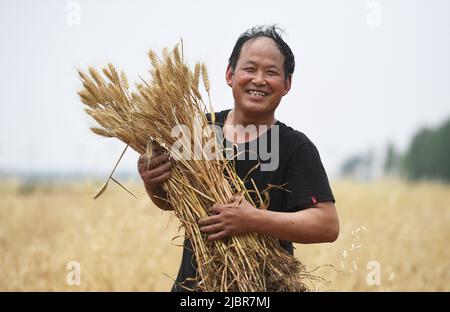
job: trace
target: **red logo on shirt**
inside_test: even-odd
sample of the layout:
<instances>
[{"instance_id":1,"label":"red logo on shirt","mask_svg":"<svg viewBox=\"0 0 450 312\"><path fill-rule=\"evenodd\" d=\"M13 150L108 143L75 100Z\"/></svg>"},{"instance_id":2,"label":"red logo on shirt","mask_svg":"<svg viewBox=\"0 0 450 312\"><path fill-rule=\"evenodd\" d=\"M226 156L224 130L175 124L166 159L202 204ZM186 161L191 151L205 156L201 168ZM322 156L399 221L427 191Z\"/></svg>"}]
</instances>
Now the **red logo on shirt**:
<instances>
[{"instance_id":1,"label":"red logo on shirt","mask_svg":"<svg viewBox=\"0 0 450 312\"><path fill-rule=\"evenodd\" d=\"M311 196L312 203L315 204L317 203L317 201L315 197L313 196Z\"/></svg>"}]
</instances>

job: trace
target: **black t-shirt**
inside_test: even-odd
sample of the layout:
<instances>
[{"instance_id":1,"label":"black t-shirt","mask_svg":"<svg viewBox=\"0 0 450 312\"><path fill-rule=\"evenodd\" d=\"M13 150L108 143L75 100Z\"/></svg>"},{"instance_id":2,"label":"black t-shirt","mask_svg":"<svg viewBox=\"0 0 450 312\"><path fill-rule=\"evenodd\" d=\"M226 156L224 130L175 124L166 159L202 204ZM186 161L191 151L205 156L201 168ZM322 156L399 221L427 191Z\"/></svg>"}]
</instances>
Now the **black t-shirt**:
<instances>
[{"instance_id":1,"label":"black t-shirt","mask_svg":"<svg viewBox=\"0 0 450 312\"><path fill-rule=\"evenodd\" d=\"M260 192L270 185L283 186L283 188L270 188L268 192L270 197L269 210L283 212L295 212L306 208L318 202L335 201L328 179L316 147L303 133L295 130L278 120L266 133L256 140L243 144L238 144L236 152L241 156L234 160L235 169L241 179L245 179L247 189L253 189L251 181L252 178ZM191 288L195 288L195 282L191 280L196 276L196 263L190 240L185 238L182 259L178 275L171 291L187 291L181 285ZM215 113L215 123L219 126L223 126L230 109ZM291 254L293 254L293 247L292 242L280 241L280 245ZM268 143L261 143L263 136ZM253 201L257 202L258 197L254 196ZM267 165L264 169L262 164ZM259 162L261 166L256 166ZM278 143L278 147L274 144ZM271 155L270 159L267 155Z\"/></svg>"}]
</instances>

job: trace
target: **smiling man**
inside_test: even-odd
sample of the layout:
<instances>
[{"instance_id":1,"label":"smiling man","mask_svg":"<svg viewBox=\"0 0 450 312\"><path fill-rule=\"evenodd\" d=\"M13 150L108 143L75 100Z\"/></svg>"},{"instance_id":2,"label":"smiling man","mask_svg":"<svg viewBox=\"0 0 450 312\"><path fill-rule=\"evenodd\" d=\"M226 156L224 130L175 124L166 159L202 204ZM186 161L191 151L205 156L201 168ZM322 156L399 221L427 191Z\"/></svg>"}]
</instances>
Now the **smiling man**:
<instances>
[{"instance_id":1,"label":"smiling man","mask_svg":"<svg viewBox=\"0 0 450 312\"><path fill-rule=\"evenodd\" d=\"M279 239L281 246L289 253L293 254L293 242L306 244L313 243L333 242L337 239L339 232L339 222L334 204L335 200L325 171L315 145L301 132L293 129L275 118L275 111L282 99L290 91L295 64L294 56L290 48L280 36L280 29L274 26L262 27L257 26L247 31L239 37L231 54L226 72L226 80L232 91L234 99L234 108L215 113L215 124L222 127L225 146L235 146L238 157L234 162L237 173L245 181L248 189L253 189L253 180L259 191L267 190L270 200L267 209L258 209L242 197L236 196L225 204L215 204L212 208L215 214L205 219L199 220L200 229L212 240L253 232L270 235ZM157 206L163 209L170 209L165 202L159 200L158 197L164 197L161 185L170 177L171 163L166 155L153 159L148 170L144 165L146 158L143 154L138 163L138 167L149 195ZM197 266L189 239L185 238L182 260L177 279L172 291L195 289ZM272 160L276 158L276 166L263 167L265 160L260 146L266 147ZM258 203L256 195L253 202Z\"/></svg>"}]
</instances>

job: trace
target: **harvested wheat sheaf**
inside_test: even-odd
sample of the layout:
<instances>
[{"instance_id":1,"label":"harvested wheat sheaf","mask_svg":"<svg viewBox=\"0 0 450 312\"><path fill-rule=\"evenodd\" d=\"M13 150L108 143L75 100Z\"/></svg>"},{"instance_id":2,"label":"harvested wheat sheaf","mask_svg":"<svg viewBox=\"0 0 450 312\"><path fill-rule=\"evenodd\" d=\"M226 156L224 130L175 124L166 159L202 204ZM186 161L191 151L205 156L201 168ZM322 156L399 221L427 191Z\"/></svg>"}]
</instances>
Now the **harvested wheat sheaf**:
<instances>
[{"instance_id":1,"label":"harvested wheat sheaf","mask_svg":"<svg viewBox=\"0 0 450 312\"><path fill-rule=\"evenodd\" d=\"M244 183L234 171L231 161L223 158L185 159L171 148L177 139L170 134L176 125L186 125L193 134L195 126L203 129L209 124L205 114L209 111L213 124L215 119L209 93L210 84L205 64L196 63L193 72L183 61L182 46L178 45L171 52L164 48L162 60L152 50L148 54L152 66L150 82L140 77L140 83L136 83L136 92L130 92L128 80L124 72L118 72L112 64L102 69L103 75L90 66L87 73L78 71L83 87L78 93L82 101L86 106L86 111L100 126L91 128L94 133L102 136L118 138L139 153L163 151L170 153L175 162L171 177L164 185L167 197L191 242L198 265L196 291L306 291L305 281L310 281L313 277L296 258L286 252L275 238L254 233L231 237L216 241L208 241L205 234L199 230L198 220L211 215L210 207L215 203L227 203L238 194L244 197L258 209L265 209L267 201L263 200L256 190L246 190ZM194 136L182 136L184 146L202 146L204 139L201 135ZM200 82L200 74L208 97L208 106L204 102L199 88ZM215 151L224 151L218 141L214 139ZM250 195L254 191L260 199L255 203Z\"/></svg>"}]
</instances>

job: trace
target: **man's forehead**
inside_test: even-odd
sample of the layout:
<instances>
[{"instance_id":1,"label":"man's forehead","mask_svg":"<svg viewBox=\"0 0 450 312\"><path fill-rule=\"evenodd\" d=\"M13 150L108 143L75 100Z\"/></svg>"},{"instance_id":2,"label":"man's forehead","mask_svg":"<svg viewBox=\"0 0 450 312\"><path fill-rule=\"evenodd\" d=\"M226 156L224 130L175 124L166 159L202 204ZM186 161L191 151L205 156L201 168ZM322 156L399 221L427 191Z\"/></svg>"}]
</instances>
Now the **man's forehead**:
<instances>
[{"instance_id":1,"label":"man's forehead","mask_svg":"<svg viewBox=\"0 0 450 312\"><path fill-rule=\"evenodd\" d=\"M241 49L239 59L240 63L247 62L251 62L258 63L262 60L268 61L274 65L277 65L284 62L284 56L281 52L273 39L265 37L259 37L246 41Z\"/></svg>"},{"instance_id":2,"label":"man's forehead","mask_svg":"<svg viewBox=\"0 0 450 312\"><path fill-rule=\"evenodd\" d=\"M261 55L247 55L245 54L240 56L238 62L241 66L248 65L252 65L256 66L261 65L267 67L282 68L284 63L284 59L282 56L278 56L274 55L266 57L261 57Z\"/></svg>"}]
</instances>

